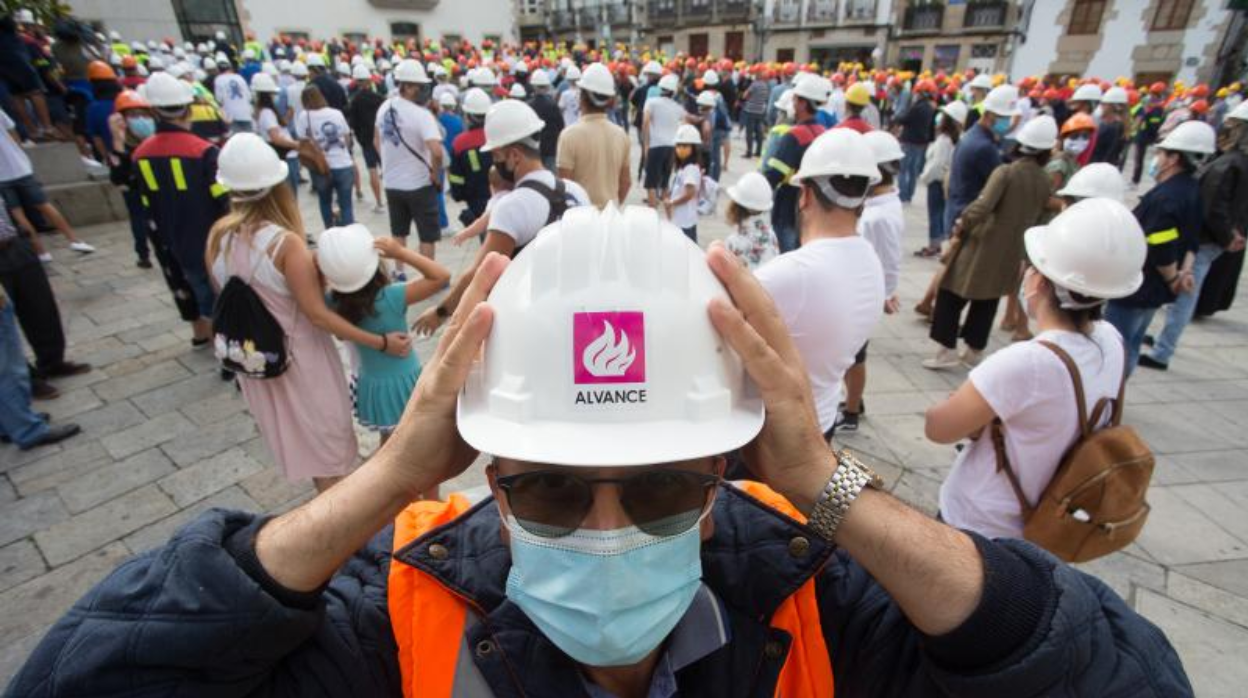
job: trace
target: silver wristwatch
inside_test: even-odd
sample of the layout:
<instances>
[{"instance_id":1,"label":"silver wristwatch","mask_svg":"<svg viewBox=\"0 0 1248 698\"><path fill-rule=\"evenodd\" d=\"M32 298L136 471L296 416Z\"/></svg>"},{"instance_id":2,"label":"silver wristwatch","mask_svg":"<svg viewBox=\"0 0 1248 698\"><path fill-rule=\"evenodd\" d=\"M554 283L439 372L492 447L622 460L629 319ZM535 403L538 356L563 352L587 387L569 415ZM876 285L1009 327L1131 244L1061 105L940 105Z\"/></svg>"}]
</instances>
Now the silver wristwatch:
<instances>
[{"instance_id":1,"label":"silver wristwatch","mask_svg":"<svg viewBox=\"0 0 1248 698\"><path fill-rule=\"evenodd\" d=\"M837 466L811 511L806 524L827 541L834 542L837 531L852 504L864 487L870 486L875 489L882 489L883 483L881 477L846 450L835 452Z\"/></svg>"}]
</instances>

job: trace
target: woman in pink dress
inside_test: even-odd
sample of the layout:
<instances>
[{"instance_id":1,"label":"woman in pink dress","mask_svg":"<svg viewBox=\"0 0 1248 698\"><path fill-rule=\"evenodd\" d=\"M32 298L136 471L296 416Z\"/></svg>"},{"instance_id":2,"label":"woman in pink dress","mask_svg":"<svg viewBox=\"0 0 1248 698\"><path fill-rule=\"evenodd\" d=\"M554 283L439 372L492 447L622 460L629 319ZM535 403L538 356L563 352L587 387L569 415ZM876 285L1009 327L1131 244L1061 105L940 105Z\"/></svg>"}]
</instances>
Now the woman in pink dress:
<instances>
[{"instance_id":1,"label":"woman in pink dress","mask_svg":"<svg viewBox=\"0 0 1248 698\"><path fill-rule=\"evenodd\" d=\"M401 357L410 351L410 340L404 332L378 335L362 331L330 310L325 302L313 256L306 246L303 227L293 194L285 182L289 171L269 145L253 134L238 134L229 140L219 155L218 182L231 190L231 212L218 221L209 236L206 260L218 289L232 276L238 276L255 291L284 332L289 366L280 376L264 379L239 376L242 393L274 458L288 480L312 479L319 492L327 489L353 469L358 454L344 369L330 334Z\"/></svg>"}]
</instances>

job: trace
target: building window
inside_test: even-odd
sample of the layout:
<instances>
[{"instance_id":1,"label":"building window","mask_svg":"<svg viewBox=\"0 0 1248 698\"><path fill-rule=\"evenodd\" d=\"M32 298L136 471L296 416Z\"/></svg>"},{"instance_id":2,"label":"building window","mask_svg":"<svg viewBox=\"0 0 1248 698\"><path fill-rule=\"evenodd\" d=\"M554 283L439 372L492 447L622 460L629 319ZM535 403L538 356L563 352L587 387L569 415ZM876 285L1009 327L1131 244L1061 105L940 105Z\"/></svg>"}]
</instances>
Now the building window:
<instances>
[{"instance_id":1,"label":"building window","mask_svg":"<svg viewBox=\"0 0 1248 698\"><path fill-rule=\"evenodd\" d=\"M450 48L456 50L462 41L462 36L458 34L444 34L441 43L444 48Z\"/></svg>"},{"instance_id":2,"label":"building window","mask_svg":"<svg viewBox=\"0 0 1248 698\"><path fill-rule=\"evenodd\" d=\"M420 29L419 24L408 22L394 22L390 24L390 32L393 37L397 39L403 39L414 38L419 39L420 35Z\"/></svg>"},{"instance_id":3,"label":"building window","mask_svg":"<svg viewBox=\"0 0 1248 698\"><path fill-rule=\"evenodd\" d=\"M876 10L876 4L875 0L846 0L845 13L848 20L869 20L874 18Z\"/></svg>"},{"instance_id":4,"label":"building window","mask_svg":"<svg viewBox=\"0 0 1248 698\"><path fill-rule=\"evenodd\" d=\"M1105 0L1075 0L1067 33L1073 35L1099 34L1101 22L1105 7Z\"/></svg>"},{"instance_id":5,"label":"building window","mask_svg":"<svg viewBox=\"0 0 1248 698\"><path fill-rule=\"evenodd\" d=\"M781 48L776 50L776 61L782 63L790 62L794 60L795 54L795 49L791 48Z\"/></svg>"},{"instance_id":6,"label":"building window","mask_svg":"<svg viewBox=\"0 0 1248 698\"><path fill-rule=\"evenodd\" d=\"M366 45L368 42L368 36L366 32L350 31L344 31L340 33L344 39L358 46L361 45Z\"/></svg>"},{"instance_id":7,"label":"building window","mask_svg":"<svg viewBox=\"0 0 1248 698\"><path fill-rule=\"evenodd\" d=\"M502 41L501 36L496 34L488 34L483 37L483 42L486 41L492 42L493 45L497 47L497 46L501 45Z\"/></svg>"},{"instance_id":8,"label":"building window","mask_svg":"<svg viewBox=\"0 0 1248 698\"><path fill-rule=\"evenodd\" d=\"M1160 0L1151 26L1151 30L1181 30L1186 28L1194 4L1193 0Z\"/></svg>"},{"instance_id":9,"label":"building window","mask_svg":"<svg viewBox=\"0 0 1248 698\"><path fill-rule=\"evenodd\" d=\"M957 69L961 45L954 45L938 45L934 47L933 68L936 70L952 71Z\"/></svg>"},{"instance_id":10,"label":"building window","mask_svg":"<svg viewBox=\"0 0 1248 698\"><path fill-rule=\"evenodd\" d=\"M977 44L972 46L971 51L971 58L976 58L991 59L997 57L998 47L996 44Z\"/></svg>"}]
</instances>

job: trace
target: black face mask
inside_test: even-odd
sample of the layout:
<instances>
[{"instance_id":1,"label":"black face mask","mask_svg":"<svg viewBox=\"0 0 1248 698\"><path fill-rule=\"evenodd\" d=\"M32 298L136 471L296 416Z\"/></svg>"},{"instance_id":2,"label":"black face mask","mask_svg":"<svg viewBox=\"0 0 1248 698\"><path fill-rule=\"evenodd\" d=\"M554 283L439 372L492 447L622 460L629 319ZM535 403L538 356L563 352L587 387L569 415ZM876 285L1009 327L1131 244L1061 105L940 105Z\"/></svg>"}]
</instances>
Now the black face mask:
<instances>
[{"instance_id":1,"label":"black face mask","mask_svg":"<svg viewBox=\"0 0 1248 698\"><path fill-rule=\"evenodd\" d=\"M503 180L509 183L515 183L515 169L506 164L505 160L501 159L494 162L494 166Z\"/></svg>"}]
</instances>

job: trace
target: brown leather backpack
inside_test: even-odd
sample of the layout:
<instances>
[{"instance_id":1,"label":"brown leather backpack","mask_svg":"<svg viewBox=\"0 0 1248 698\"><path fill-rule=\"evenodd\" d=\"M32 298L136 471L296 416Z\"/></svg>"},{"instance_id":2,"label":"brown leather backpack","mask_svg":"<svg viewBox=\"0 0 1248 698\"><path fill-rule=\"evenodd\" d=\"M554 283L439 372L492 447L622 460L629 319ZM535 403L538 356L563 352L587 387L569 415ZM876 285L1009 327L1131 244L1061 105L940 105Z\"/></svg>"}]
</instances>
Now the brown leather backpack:
<instances>
[{"instance_id":1,"label":"brown leather backpack","mask_svg":"<svg viewBox=\"0 0 1248 698\"><path fill-rule=\"evenodd\" d=\"M1120 549L1134 541L1144 526L1150 509L1145 497L1154 466L1154 455L1132 427L1121 424L1124 399L1126 371L1115 399L1104 398L1097 402L1089 419L1080 371L1070 355L1054 343L1040 341L1042 345L1055 353L1068 369L1074 386L1081 434L1063 456L1055 473L1034 507L1028 502L1006 452L1002 421L994 421L991 432L999 470L1005 472L1018 499L1025 522L1023 537L1068 562L1088 561ZM1111 420L1107 426L1097 429L1106 408L1112 404Z\"/></svg>"},{"instance_id":2,"label":"brown leather backpack","mask_svg":"<svg viewBox=\"0 0 1248 698\"><path fill-rule=\"evenodd\" d=\"M310 171L322 176L328 175L330 171L326 155L313 135L310 113L305 112L308 123L308 136L299 138L297 142L298 146L297 152L300 163Z\"/></svg>"}]
</instances>

